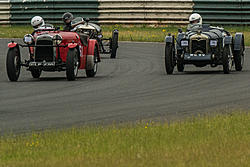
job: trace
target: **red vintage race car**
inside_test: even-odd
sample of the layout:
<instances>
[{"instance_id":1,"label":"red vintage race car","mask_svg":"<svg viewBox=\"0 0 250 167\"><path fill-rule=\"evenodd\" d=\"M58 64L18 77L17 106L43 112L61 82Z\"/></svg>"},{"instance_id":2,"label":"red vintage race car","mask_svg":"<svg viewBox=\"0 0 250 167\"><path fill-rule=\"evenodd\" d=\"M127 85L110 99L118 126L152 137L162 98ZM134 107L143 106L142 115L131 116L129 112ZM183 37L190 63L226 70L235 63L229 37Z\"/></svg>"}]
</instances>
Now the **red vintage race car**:
<instances>
[{"instance_id":1,"label":"red vintage race car","mask_svg":"<svg viewBox=\"0 0 250 167\"><path fill-rule=\"evenodd\" d=\"M66 76L67 80L71 81L76 79L78 71L78 69L85 69L87 77L95 77L97 70L97 65L100 60L99 46L96 39L90 39L88 35L75 32L68 32L60 31L59 28L55 28L51 25L46 25L36 30L33 35L29 34L25 35L23 39L25 44L19 44L13 41L8 44L9 49L7 54L6 65L8 77L10 81L17 81L19 77L21 67L24 66L30 71L33 78L39 78L42 71L66 71ZM21 58L20 47L27 47L29 51L29 59L24 61L23 62Z\"/></svg>"}]
</instances>

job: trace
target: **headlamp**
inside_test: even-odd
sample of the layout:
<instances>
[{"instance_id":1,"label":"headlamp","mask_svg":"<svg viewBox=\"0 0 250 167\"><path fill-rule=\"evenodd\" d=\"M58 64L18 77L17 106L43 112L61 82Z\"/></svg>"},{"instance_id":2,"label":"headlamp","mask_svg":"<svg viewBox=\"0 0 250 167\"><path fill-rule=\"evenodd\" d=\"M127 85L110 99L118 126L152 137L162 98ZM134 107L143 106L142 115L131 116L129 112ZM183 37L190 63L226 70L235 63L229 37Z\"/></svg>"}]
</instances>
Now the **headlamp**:
<instances>
[{"instance_id":1,"label":"headlamp","mask_svg":"<svg viewBox=\"0 0 250 167\"><path fill-rule=\"evenodd\" d=\"M97 36L99 37L97 38L102 38L104 36L101 34Z\"/></svg>"},{"instance_id":2,"label":"headlamp","mask_svg":"<svg viewBox=\"0 0 250 167\"><path fill-rule=\"evenodd\" d=\"M33 43L34 39L32 35L30 34L26 34L23 39L23 41L24 43L29 45Z\"/></svg>"},{"instance_id":3,"label":"headlamp","mask_svg":"<svg viewBox=\"0 0 250 167\"><path fill-rule=\"evenodd\" d=\"M217 40L210 40L210 46L212 47L216 47L217 45Z\"/></svg>"},{"instance_id":4,"label":"headlamp","mask_svg":"<svg viewBox=\"0 0 250 167\"><path fill-rule=\"evenodd\" d=\"M53 35L53 40L56 45L57 45L61 44L62 40L62 36L58 34L57 33L54 37Z\"/></svg>"},{"instance_id":5,"label":"headlamp","mask_svg":"<svg viewBox=\"0 0 250 167\"><path fill-rule=\"evenodd\" d=\"M188 40L181 40L181 47L187 47L188 45Z\"/></svg>"}]
</instances>

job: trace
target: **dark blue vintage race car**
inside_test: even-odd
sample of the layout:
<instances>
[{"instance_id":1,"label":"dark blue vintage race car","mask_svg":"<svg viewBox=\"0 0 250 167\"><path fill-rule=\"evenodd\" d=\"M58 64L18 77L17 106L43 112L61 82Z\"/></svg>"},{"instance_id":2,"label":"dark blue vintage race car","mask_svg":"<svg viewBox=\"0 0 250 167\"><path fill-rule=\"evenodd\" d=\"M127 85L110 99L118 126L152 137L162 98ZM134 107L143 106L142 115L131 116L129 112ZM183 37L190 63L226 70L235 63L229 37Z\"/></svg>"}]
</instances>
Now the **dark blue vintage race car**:
<instances>
[{"instance_id":1,"label":"dark blue vintage race car","mask_svg":"<svg viewBox=\"0 0 250 167\"><path fill-rule=\"evenodd\" d=\"M192 64L198 67L203 67L209 64L212 68L222 64L224 73L227 74L231 71L233 66L235 66L236 71L241 71L243 66L244 60L244 52L245 48L244 43L244 37L243 33L237 33L233 36L227 31L222 28L217 27L213 27L209 25L203 24L196 24L194 25L189 25L186 32L182 32L181 28L177 31L179 31L176 39L173 35L169 34L165 39L166 46L165 47L165 66L167 74L172 74L175 66L177 66L177 70L180 72L184 72L184 66L187 64Z\"/></svg>"}]
</instances>

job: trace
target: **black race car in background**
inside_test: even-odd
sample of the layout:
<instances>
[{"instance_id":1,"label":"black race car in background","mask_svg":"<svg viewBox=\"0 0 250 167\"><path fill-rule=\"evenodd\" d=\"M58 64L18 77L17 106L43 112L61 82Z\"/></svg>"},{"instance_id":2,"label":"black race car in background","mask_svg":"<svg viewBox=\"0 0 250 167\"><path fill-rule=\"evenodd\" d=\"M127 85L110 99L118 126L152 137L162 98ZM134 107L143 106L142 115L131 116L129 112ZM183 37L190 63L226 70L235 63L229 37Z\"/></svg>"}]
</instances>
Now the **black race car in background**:
<instances>
[{"instance_id":1,"label":"black race car in background","mask_svg":"<svg viewBox=\"0 0 250 167\"><path fill-rule=\"evenodd\" d=\"M74 31L80 34L84 34L89 36L90 39L96 39L98 43L99 47L99 50L101 54L110 54L110 58L116 58L116 55L118 47L118 38L119 32L117 29L113 30L112 35L112 37L108 38L104 38L103 36L101 27L99 25L90 22L89 18L87 18L86 17L85 22L84 24L79 24L79 23L84 22L84 19L82 17L78 17L73 20L72 21L72 25L74 25L78 24L80 25L74 26L76 27L72 30L70 31Z\"/></svg>"},{"instance_id":2,"label":"black race car in background","mask_svg":"<svg viewBox=\"0 0 250 167\"><path fill-rule=\"evenodd\" d=\"M165 66L167 74L172 74L175 66L177 66L177 70L180 72L184 72L184 66L188 64L192 64L198 67L203 67L209 64L212 68L222 64L224 73L227 74L231 71L233 66L235 66L236 71L241 71L243 66L244 60L244 52L245 48L244 43L244 35L241 33L237 33L233 36L228 32L222 28L217 27L213 27L209 25L205 24L197 24L193 25L189 25L186 32L182 32L180 28L176 38L170 34L165 38Z\"/></svg>"}]
</instances>

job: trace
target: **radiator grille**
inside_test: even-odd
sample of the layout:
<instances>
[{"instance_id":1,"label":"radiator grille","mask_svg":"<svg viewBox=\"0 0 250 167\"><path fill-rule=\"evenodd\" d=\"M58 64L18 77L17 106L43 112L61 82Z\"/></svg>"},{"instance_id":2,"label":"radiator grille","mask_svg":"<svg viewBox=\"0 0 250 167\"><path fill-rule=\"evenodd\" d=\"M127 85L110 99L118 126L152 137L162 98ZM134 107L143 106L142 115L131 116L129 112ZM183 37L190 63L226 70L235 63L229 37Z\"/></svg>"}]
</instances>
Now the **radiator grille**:
<instances>
[{"instance_id":1,"label":"radiator grille","mask_svg":"<svg viewBox=\"0 0 250 167\"><path fill-rule=\"evenodd\" d=\"M35 60L36 62L43 61L52 62L53 60L53 42L49 40L38 40L36 44L39 45L46 45L44 46L40 46L36 47L35 56Z\"/></svg>"},{"instance_id":2,"label":"radiator grille","mask_svg":"<svg viewBox=\"0 0 250 167\"><path fill-rule=\"evenodd\" d=\"M206 40L198 40L200 41L196 40L192 40L191 53L193 54L197 52L198 51L203 51L201 52L206 54Z\"/></svg>"}]
</instances>

